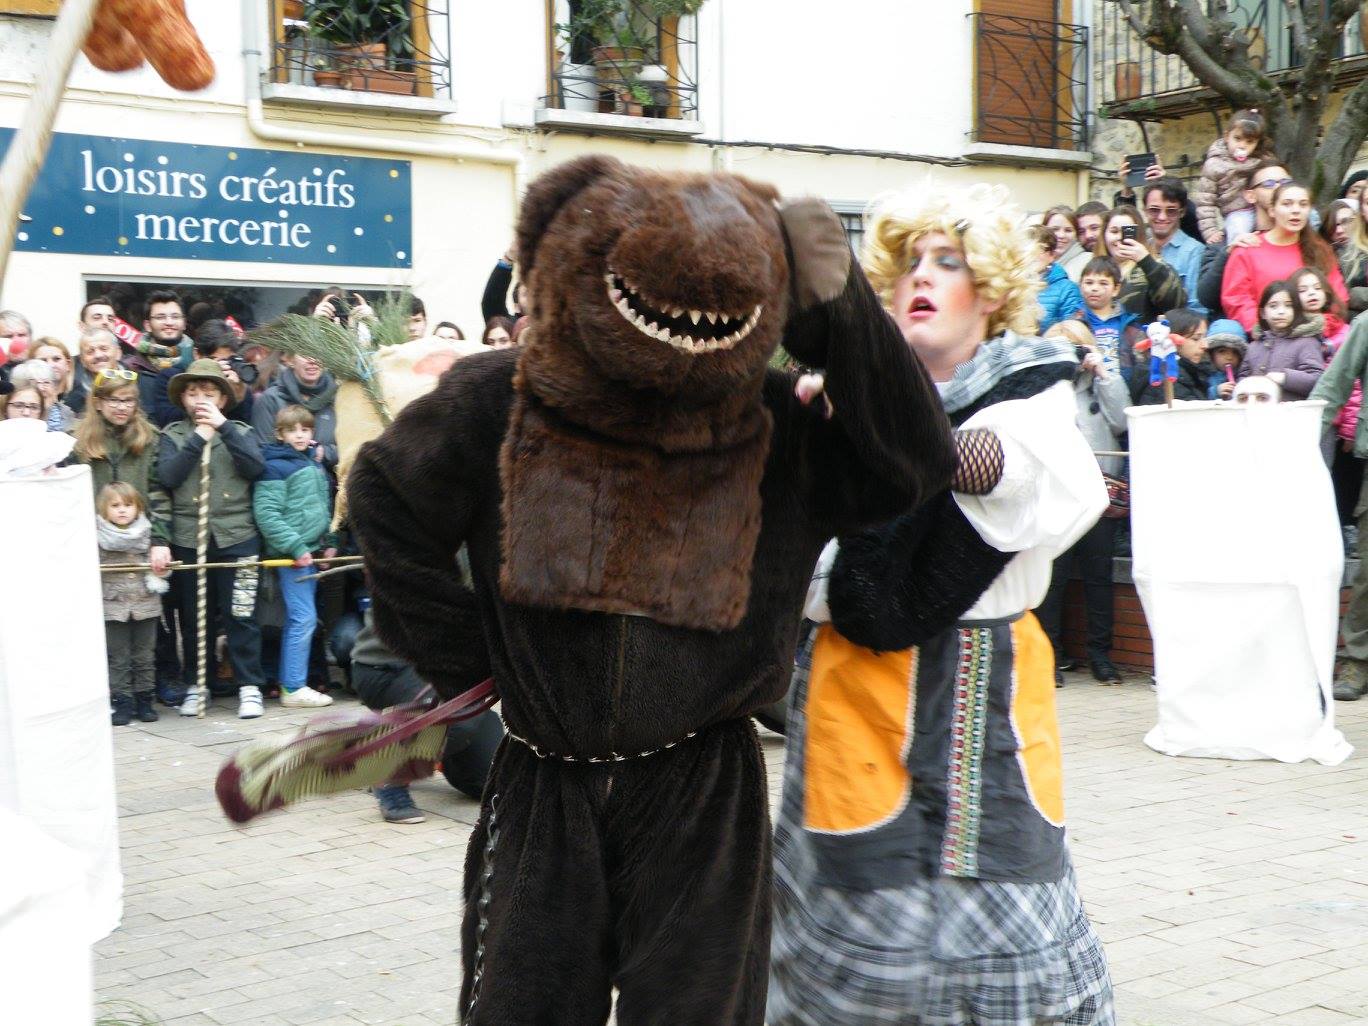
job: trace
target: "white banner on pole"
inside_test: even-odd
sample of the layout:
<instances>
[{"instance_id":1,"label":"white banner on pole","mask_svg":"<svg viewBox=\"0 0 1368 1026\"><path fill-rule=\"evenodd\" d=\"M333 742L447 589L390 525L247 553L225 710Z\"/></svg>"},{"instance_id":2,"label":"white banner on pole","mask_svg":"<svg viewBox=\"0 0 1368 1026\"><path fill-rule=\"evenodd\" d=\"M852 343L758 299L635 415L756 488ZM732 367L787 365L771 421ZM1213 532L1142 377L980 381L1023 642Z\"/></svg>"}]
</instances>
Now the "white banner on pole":
<instances>
[{"instance_id":1,"label":"white banner on pole","mask_svg":"<svg viewBox=\"0 0 1368 1026\"><path fill-rule=\"evenodd\" d=\"M1134 581L1153 637L1159 720L1144 740L1164 754L1235 759L1311 760L1336 765L1353 751L1335 725L1331 690L1344 554L1332 487L1319 447L1322 401L1305 401L1266 406L1235 406L1228 403L1192 402L1128 409Z\"/></svg>"}]
</instances>

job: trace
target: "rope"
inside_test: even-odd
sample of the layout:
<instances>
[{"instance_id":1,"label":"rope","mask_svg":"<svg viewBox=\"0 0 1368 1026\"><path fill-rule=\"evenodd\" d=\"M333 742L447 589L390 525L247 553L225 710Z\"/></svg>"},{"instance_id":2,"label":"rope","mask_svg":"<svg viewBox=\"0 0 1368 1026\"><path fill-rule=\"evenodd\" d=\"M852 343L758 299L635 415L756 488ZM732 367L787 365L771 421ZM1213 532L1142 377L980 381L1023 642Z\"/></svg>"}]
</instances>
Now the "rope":
<instances>
[{"instance_id":1,"label":"rope","mask_svg":"<svg viewBox=\"0 0 1368 1026\"><path fill-rule=\"evenodd\" d=\"M196 572L196 593L197 597L196 620L197 655L196 678L196 691L198 698L198 717L204 718L208 702L207 673L207 556L209 525L210 483L210 461L212 450L212 437L203 447L200 468L200 488L197 501L198 505L197 548L196 562L199 566Z\"/></svg>"},{"instance_id":2,"label":"rope","mask_svg":"<svg viewBox=\"0 0 1368 1026\"><path fill-rule=\"evenodd\" d=\"M236 569L253 566L269 568L294 566L294 560L289 558L272 558L260 560L245 560L225 562L186 563L178 561L171 562L166 568L170 571L188 571L192 570L229 568ZM137 571L153 569L151 563L129 563L127 564L105 564L100 567L101 573ZM319 557L314 558L314 564L359 564L364 557L354 555L329 558ZM349 565L338 569L349 569L354 568Z\"/></svg>"},{"instance_id":3,"label":"rope","mask_svg":"<svg viewBox=\"0 0 1368 1026\"><path fill-rule=\"evenodd\" d=\"M54 128L57 109L63 96L72 65L91 29L99 0L65 0L54 25L47 51L35 80L32 94L25 106L23 122L11 142L0 170L0 284L4 281L7 263L13 248L20 215L49 148Z\"/></svg>"}]
</instances>

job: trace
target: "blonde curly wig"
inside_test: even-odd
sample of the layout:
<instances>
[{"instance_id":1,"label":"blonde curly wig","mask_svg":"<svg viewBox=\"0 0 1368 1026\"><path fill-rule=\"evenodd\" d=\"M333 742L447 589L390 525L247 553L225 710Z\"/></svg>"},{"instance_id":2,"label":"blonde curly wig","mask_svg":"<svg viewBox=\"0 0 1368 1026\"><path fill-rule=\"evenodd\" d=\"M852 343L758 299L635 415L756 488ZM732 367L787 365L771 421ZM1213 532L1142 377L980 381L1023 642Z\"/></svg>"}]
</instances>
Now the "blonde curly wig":
<instances>
[{"instance_id":1,"label":"blonde curly wig","mask_svg":"<svg viewBox=\"0 0 1368 1026\"><path fill-rule=\"evenodd\" d=\"M1002 305L988 317L988 338L994 337L1009 329L1026 336L1035 336L1041 311L1036 298L1043 284L1037 261L1040 248L1030 235L1021 210L1010 203L1006 187L982 184L951 190L929 183L879 197L869 211L862 264L869 280L888 306L895 282L913 266L913 246L925 235L939 232L960 243L979 297Z\"/></svg>"}]
</instances>

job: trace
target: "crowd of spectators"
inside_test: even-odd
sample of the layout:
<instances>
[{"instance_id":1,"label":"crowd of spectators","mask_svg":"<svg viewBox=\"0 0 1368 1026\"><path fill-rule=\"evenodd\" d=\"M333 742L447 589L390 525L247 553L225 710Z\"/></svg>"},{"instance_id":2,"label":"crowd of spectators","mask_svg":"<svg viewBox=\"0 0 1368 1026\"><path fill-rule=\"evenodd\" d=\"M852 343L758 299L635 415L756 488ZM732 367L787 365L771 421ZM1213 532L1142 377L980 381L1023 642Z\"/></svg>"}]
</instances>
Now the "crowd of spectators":
<instances>
[{"instance_id":1,"label":"crowd of spectators","mask_svg":"<svg viewBox=\"0 0 1368 1026\"><path fill-rule=\"evenodd\" d=\"M259 717L270 699L287 708L318 708L332 704L333 662L349 670L354 649L360 678L387 702L399 691L418 698L399 663L373 637L362 574L318 577L323 561L354 550L347 535L330 533L337 489L337 381L316 359L270 352L235 319L203 302L187 309L175 291L159 290L146 295L139 310L117 309L108 296L95 296L75 313L71 345L58 337L33 337L30 319L17 310L0 311L0 420L32 419L72 436L70 462L90 466L101 562L147 568L102 574L112 724L156 721L158 701L185 716L200 715L199 660L212 696L237 696L239 717ZM476 795L500 730L478 723L456 732L448 744L449 780ZM362 295L330 287L305 294L291 312L335 319L364 338L376 314ZM513 265L501 259L483 301L492 311L481 339L491 347L513 346L522 326L519 294L506 306ZM410 296L408 338L465 339L453 320L430 322L423 300ZM203 612L194 574L171 569L198 562L202 460L208 452L207 547ZM376 789L385 818L395 823L422 820L404 786ZM264 559L289 560L288 565L262 569ZM201 652L200 613L207 627Z\"/></svg>"},{"instance_id":2,"label":"crowd of spectators","mask_svg":"<svg viewBox=\"0 0 1368 1026\"><path fill-rule=\"evenodd\" d=\"M336 621L353 596L314 586L311 562L347 543L327 533L338 456L334 380L316 360L271 353L205 302L186 312L174 291L156 291L144 297L140 329L105 296L94 297L77 312L74 348L54 337L33 338L29 320L14 310L0 316L0 419L34 417L77 438L74 458L93 467L103 531L126 532L146 518L146 559L159 570L171 560L194 561L198 458L211 447L210 561L245 564L209 573L208 614L225 639L226 667L218 670L215 646L206 646L207 671L221 689L236 688L241 717L260 715L266 696L289 706L322 706L331 702L319 623ZM1033 231L1040 248L1040 333L1069 339L1081 358L1076 385L1080 426L1100 453L1125 452L1124 406L1164 403L1167 389L1148 373L1146 326L1166 320L1176 349L1175 400L1230 399L1243 378L1268 379L1281 399L1327 396L1336 428L1330 460L1346 550L1356 555L1356 515L1368 442L1358 445L1362 366L1342 367L1316 390L1332 361L1368 360L1368 345L1345 347L1352 319L1368 307L1368 172L1356 172L1321 211L1272 150L1257 112L1241 110L1211 145L1194 193L1154 162L1137 185L1124 164L1111 206L1096 201L1047 209ZM154 659L134 659L129 649L147 645L147 630L119 638L118 686L112 691L115 723L156 717L149 690L186 715L197 715L195 591L173 577L171 588L159 597ZM1101 524L1064 557L1041 618L1060 653L1059 601L1068 566L1085 579L1089 667L1100 682L1120 680L1111 660L1111 556L1127 552L1124 457L1098 456L1116 500ZM511 251L504 253L491 272L481 300L483 345L515 346L527 320ZM335 320L363 334L373 312L363 295L329 287L303 295L292 311ZM426 306L414 296L408 324L410 338L465 339L454 321L429 322ZM273 580L253 573L262 553L293 559ZM122 483L136 490L135 507L109 490ZM1072 665L1061 653L1056 674Z\"/></svg>"}]
</instances>

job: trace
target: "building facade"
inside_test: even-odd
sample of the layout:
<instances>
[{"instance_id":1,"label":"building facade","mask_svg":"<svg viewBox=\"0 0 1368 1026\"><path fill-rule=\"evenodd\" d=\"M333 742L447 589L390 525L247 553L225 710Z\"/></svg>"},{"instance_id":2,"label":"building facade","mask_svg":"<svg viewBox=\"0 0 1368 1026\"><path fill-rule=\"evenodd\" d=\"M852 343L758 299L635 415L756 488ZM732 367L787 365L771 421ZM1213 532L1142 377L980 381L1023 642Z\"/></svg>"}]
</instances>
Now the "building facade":
<instances>
[{"instance_id":1,"label":"building facade","mask_svg":"<svg viewBox=\"0 0 1368 1026\"><path fill-rule=\"evenodd\" d=\"M859 215L877 194L919 180L1002 182L1028 210L1086 197L1092 76L1089 61L1090 8L1081 0L1077 19L1067 0L855 0L838 8L760 0L522 0L480 5L441 0L188 0L187 9L217 64L217 80L200 94L176 94L147 69L111 76L79 59L59 115L53 151L27 206L0 303L28 313L37 332L74 341L76 313L85 298L114 289L130 304L152 287L173 287L190 297L224 301L239 320L264 322L318 286L337 284L367 291L407 285L426 300L431 319L449 319L478 334L480 293L491 266L510 244L519 194L534 175L569 158L596 152L663 169L732 171L774 183L785 194L816 194L832 202L858 236ZM0 0L0 146L20 121L61 0Z\"/></svg>"}]
</instances>

